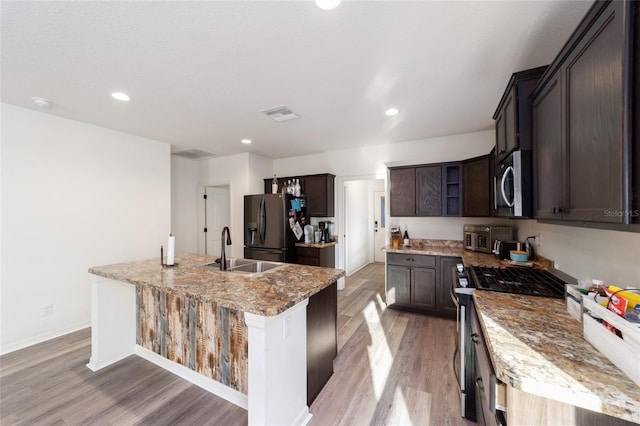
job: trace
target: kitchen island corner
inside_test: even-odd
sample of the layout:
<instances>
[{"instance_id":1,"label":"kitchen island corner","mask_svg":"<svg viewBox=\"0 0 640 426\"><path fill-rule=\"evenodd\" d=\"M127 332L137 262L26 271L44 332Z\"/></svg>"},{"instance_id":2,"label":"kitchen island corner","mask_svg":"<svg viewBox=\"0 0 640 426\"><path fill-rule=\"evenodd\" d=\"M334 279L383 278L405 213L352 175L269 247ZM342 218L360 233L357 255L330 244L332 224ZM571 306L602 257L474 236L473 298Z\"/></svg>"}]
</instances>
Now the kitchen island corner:
<instances>
[{"instance_id":1,"label":"kitchen island corner","mask_svg":"<svg viewBox=\"0 0 640 426\"><path fill-rule=\"evenodd\" d=\"M88 367L95 371L134 353L248 410L249 424L304 424L310 417L307 402L307 307L309 299L334 284L345 273L341 270L286 264L266 272L251 274L224 272L203 266L214 261L215 257L187 254L176 257L177 266L169 268L161 266L158 259L89 268L92 289L92 353Z\"/></svg>"}]
</instances>

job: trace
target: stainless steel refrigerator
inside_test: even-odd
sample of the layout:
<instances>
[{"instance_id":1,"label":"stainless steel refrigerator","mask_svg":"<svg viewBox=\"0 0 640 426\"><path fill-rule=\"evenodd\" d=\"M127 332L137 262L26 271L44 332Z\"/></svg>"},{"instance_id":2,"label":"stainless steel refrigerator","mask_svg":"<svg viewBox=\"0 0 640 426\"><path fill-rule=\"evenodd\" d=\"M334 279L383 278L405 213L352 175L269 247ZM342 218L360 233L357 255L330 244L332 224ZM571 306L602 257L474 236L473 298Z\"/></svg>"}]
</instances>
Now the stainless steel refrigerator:
<instances>
[{"instance_id":1,"label":"stainless steel refrigerator","mask_svg":"<svg viewBox=\"0 0 640 426\"><path fill-rule=\"evenodd\" d=\"M303 239L302 228L305 224L306 218L305 198L297 198L289 194L261 194L244 196L244 257L252 259L286 262L292 263L296 261L295 243Z\"/></svg>"}]
</instances>

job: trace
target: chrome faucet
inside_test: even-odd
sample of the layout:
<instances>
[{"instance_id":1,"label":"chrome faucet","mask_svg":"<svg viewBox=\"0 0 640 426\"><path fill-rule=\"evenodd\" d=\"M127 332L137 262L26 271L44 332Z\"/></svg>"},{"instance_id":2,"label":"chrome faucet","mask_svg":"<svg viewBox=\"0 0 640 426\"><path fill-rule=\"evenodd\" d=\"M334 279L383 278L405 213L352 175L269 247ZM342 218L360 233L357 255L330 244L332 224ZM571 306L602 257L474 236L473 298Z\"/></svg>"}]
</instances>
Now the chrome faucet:
<instances>
[{"instance_id":1,"label":"chrome faucet","mask_svg":"<svg viewBox=\"0 0 640 426\"><path fill-rule=\"evenodd\" d=\"M229 227L225 226L222 230L221 239L221 253L220 270L222 271L226 271L227 269L226 257L225 250L225 231L227 235L226 241L226 245L231 245L232 243L230 236L230 232Z\"/></svg>"}]
</instances>

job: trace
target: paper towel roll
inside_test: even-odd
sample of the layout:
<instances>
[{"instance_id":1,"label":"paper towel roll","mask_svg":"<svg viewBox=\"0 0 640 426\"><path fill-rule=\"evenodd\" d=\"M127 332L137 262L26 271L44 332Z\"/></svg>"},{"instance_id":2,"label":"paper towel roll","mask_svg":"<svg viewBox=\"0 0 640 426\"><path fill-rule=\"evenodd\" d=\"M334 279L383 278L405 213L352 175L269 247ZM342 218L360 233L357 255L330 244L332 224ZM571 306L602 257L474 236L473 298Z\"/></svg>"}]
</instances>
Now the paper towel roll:
<instances>
[{"instance_id":1,"label":"paper towel roll","mask_svg":"<svg viewBox=\"0 0 640 426\"><path fill-rule=\"evenodd\" d=\"M175 249L175 238L171 233L168 239L167 258L167 265L174 265Z\"/></svg>"}]
</instances>

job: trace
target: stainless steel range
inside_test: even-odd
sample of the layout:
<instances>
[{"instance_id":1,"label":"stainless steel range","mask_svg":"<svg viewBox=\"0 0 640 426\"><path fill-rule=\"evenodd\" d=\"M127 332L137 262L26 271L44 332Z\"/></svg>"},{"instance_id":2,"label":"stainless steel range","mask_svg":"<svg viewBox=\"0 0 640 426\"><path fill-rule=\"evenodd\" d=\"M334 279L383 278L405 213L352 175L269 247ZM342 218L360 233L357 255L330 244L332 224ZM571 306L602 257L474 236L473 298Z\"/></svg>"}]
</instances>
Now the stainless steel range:
<instances>
[{"instance_id":1,"label":"stainless steel range","mask_svg":"<svg viewBox=\"0 0 640 426\"><path fill-rule=\"evenodd\" d=\"M468 269L472 286L477 289L527 295L549 297L562 299L565 295L565 282L547 271L534 269L514 268L503 269L484 267L472 267Z\"/></svg>"},{"instance_id":2,"label":"stainless steel range","mask_svg":"<svg viewBox=\"0 0 640 426\"><path fill-rule=\"evenodd\" d=\"M458 307L457 324L458 336L456 350L454 354L454 370L459 384L461 400L461 415L470 420L476 421L480 407L480 402L476 400L476 394L475 390L478 372L475 367L476 354L472 338L473 300L472 296L475 289L511 293L515 294L556 298L564 298L565 292L565 281L549 272L543 270L519 268L510 268L504 269L484 267L474 267L464 268L462 264L458 264L453 274L455 278L451 290L452 298Z\"/></svg>"}]
</instances>

